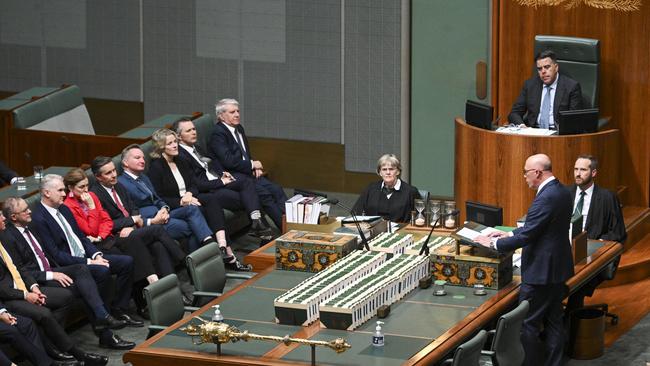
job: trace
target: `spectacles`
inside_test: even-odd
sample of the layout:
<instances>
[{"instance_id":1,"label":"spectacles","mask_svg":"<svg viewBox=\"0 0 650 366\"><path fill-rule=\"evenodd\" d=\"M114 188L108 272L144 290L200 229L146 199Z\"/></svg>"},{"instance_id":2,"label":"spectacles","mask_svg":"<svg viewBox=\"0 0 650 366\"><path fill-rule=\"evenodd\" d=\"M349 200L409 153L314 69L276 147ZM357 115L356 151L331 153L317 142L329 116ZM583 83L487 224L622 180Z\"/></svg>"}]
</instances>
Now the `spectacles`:
<instances>
[{"instance_id":1,"label":"spectacles","mask_svg":"<svg viewBox=\"0 0 650 366\"><path fill-rule=\"evenodd\" d=\"M529 173L527 172L539 170L534 168L533 168L531 169L523 169L523 175L525 176Z\"/></svg>"}]
</instances>

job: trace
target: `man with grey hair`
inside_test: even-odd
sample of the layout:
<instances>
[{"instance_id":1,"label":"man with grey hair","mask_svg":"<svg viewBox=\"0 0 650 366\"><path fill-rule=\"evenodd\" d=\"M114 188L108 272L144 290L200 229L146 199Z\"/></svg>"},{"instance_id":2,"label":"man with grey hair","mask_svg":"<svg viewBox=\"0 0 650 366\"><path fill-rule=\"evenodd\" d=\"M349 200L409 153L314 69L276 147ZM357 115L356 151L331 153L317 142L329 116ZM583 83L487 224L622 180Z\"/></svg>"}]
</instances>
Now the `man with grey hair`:
<instances>
[{"instance_id":1,"label":"man with grey hair","mask_svg":"<svg viewBox=\"0 0 650 366\"><path fill-rule=\"evenodd\" d=\"M215 110L217 121L208 142L208 153L211 159L219 161L223 167L237 178L241 177L254 178L255 187L264 209L277 227L281 228L285 202L287 198L281 186L271 181L264 176L264 168L261 161L253 159L252 154L244 129L240 123L240 116L239 103L234 99L221 99L216 103Z\"/></svg>"},{"instance_id":2,"label":"man with grey hair","mask_svg":"<svg viewBox=\"0 0 650 366\"><path fill-rule=\"evenodd\" d=\"M116 319L125 321L127 326L142 327L143 323L127 313L133 285L133 258L125 255L105 254L99 251L81 231L70 209L62 203L66 196L63 179L60 175L48 174L43 179L41 183L41 202L35 205L32 216L32 221L36 225L37 231L43 241L45 249L59 265L86 264L98 287L102 293L108 293L111 275L116 274L115 294L111 307L111 312Z\"/></svg>"},{"instance_id":3,"label":"man with grey hair","mask_svg":"<svg viewBox=\"0 0 650 366\"><path fill-rule=\"evenodd\" d=\"M65 266L58 266L55 260L45 252L42 240L36 232L35 225L31 225L32 221L31 211L24 199L15 197L10 197L5 200L2 211L9 222L4 232L9 240L6 244L12 250L21 266L44 288L69 288L75 296L81 298L87 306L87 310L95 330L100 336L100 343L110 348L119 349L131 349L136 345L132 342L125 341L107 329L119 329L126 326L126 321L118 320L109 314L99 293L97 286L86 265L82 264L76 264Z\"/></svg>"}]
</instances>

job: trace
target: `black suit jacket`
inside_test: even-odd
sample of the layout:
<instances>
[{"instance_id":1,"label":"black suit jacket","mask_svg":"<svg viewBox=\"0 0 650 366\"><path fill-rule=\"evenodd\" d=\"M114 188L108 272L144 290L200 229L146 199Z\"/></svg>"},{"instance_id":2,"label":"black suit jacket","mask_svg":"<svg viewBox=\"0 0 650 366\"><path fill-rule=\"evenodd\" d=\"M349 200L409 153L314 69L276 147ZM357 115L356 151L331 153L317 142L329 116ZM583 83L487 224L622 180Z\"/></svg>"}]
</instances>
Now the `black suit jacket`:
<instances>
[{"instance_id":1,"label":"black suit jacket","mask_svg":"<svg viewBox=\"0 0 650 366\"><path fill-rule=\"evenodd\" d=\"M105 211L107 211L113 222L113 227L112 231L113 235L118 235L121 230L126 227L131 227L135 225L134 220L130 217L133 215L139 215L139 211L133 202L130 196L122 184L118 182L114 187L115 190L123 206L130 216L124 216L124 215L108 192L97 181L90 189L97 196Z\"/></svg>"},{"instance_id":2,"label":"black suit jacket","mask_svg":"<svg viewBox=\"0 0 650 366\"><path fill-rule=\"evenodd\" d=\"M524 226L513 231L514 236L502 238L497 241L497 247L500 252L507 251L512 251L518 248L523 248L521 266L522 282L534 285L542 285L563 283L573 275L574 271L569 233L569 229L572 211L571 193L555 179L545 185L536 196L527 212Z\"/></svg>"},{"instance_id":3,"label":"black suit jacket","mask_svg":"<svg viewBox=\"0 0 650 366\"><path fill-rule=\"evenodd\" d=\"M71 253L65 234L59 225L46 209L40 201L33 209L32 218L32 231L36 231L40 236L46 252L54 258L59 265L65 266L73 264L87 264L86 258L74 257ZM85 236L78 226L72 213L68 207L62 204L59 209L62 215L71 227L73 231L72 235L76 235L83 245L86 257L91 258L100 251Z\"/></svg>"},{"instance_id":4,"label":"black suit jacket","mask_svg":"<svg viewBox=\"0 0 650 366\"><path fill-rule=\"evenodd\" d=\"M392 222L408 222L413 208L413 200L420 197L419 191L402 180L400 190L393 192L390 199L386 199L386 194L381 191L381 187L382 181L374 182L369 185L359 197L352 210L355 214L360 215L364 213L367 215L373 215L388 216Z\"/></svg>"},{"instance_id":5,"label":"black suit jacket","mask_svg":"<svg viewBox=\"0 0 650 366\"><path fill-rule=\"evenodd\" d=\"M176 158L177 161L181 159L186 166L191 168L194 183L199 192L204 193L210 192L225 186L220 179L210 181L207 177L203 166L188 152L184 148L179 146L179 154ZM219 175L219 176L223 174L224 170L220 163L213 158L209 165L211 170ZM208 156L196 145L197 149L202 156Z\"/></svg>"},{"instance_id":6,"label":"black suit jacket","mask_svg":"<svg viewBox=\"0 0 650 366\"><path fill-rule=\"evenodd\" d=\"M167 203L171 209L181 207L180 202L180 198L179 187L167 162L163 157L152 159L149 166L148 175L149 179L153 185L159 197ZM184 160L176 158L175 163L185 183L186 191L191 192L195 198L198 196L198 189L194 183L192 167L187 166Z\"/></svg>"},{"instance_id":7,"label":"black suit jacket","mask_svg":"<svg viewBox=\"0 0 650 366\"><path fill-rule=\"evenodd\" d=\"M620 204L616 194L606 189L599 187L595 183L590 204L585 227L589 239L599 240L599 239L616 241L621 243L625 242L627 235ZM577 186L573 185L569 187L572 198L571 203L575 202L575 198L577 190Z\"/></svg>"},{"instance_id":8,"label":"black suit jacket","mask_svg":"<svg viewBox=\"0 0 650 366\"><path fill-rule=\"evenodd\" d=\"M8 167L4 162L0 161L0 186L10 184L11 180L12 179L17 176L17 173Z\"/></svg>"},{"instance_id":9,"label":"black suit jacket","mask_svg":"<svg viewBox=\"0 0 650 366\"><path fill-rule=\"evenodd\" d=\"M14 280L4 260L0 256L0 300L23 300L24 296L23 292L14 288ZM14 253L10 245L6 245L5 243L10 242L11 238L6 236L4 233L0 233L0 241L11 258L28 290L37 282L35 280L30 274L21 264L19 257L16 253Z\"/></svg>"},{"instance_id":10,"label":"black suit jacket","mask_svg":"<svg viewBox=\"0 0 650 366\"><path fill-rule=\"evenodd\" d=\"M535 76L525 82L520 94L514 104L508 117L509 122L515 124L520 124L524 123L530 127L538 127L537 121L541 106L541 101L543 89L543 83L539 77ZM553 114L556 125L559 125L559 111L564 110L575 110L583 108L583 101L580 84L576 81L559 73L553 106Z\"/></svg>"},{"instance_id":11,"label":"black suit jacket","mask_svg":"<svg viewBox=\"0 0 650 366\"><path fill-rule=\"evenodd\" d=\"M9 243L5 244L10 247L15 255L15 260L20 261L20 266L31 274L30 275L38 282L43 284L46 280L46 272L41 270L35 255L27 241L16 226L9 223L5 231L6 236L10 238ZM41 245L47 260L52 268L57 267L55 260L45 250L43 242L37 233L31 230L29 231Z\"/></svg>"},{"instance_id":12,"label":"black suit jacket","mask_svg":"<svg viewBox=\"0 0 650 366\"><path fill-rule=\"evenodd\" d=\"M237 172L248 175L252 175L251 163L252 155L244 129L241 125L237 125L236 129L241 135L249 159L243 159L243 152L233 136L223 122L217 122L214 127L208 142L209 157L214 161L217 160L228 172Z\"/></svg>"}]
</instances>

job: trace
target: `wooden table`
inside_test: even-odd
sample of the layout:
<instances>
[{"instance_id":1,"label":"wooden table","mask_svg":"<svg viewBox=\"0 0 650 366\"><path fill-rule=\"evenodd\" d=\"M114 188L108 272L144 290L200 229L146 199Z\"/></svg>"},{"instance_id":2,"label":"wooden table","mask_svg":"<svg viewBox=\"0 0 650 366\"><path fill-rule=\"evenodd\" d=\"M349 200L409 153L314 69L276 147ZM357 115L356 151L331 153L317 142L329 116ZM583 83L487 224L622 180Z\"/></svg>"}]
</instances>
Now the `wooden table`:
<instances>
[{"instance_id":1,"label":"wooden table","mask_svg":"<svg viewBox=\"0 0 650 366\"><path fill-rule=\"evenodd\" d=\"M468 288L447 286L448 294L445 298L431 296L432 289L416 290L404 299L391 306L392 310L383 329L386 335L386 347L377 349L370 345L370 338L374 328L374 319L352 332L319 328L318 322L307 327L279 325L274 323L273 299L310 275L305 273L274 270L270 267L226 294L208 304L191 315L209 318L212 313L211 305L219 303L227 323L252 332L282 336L288 333L294 337L328 340L341 336L347 339L353 348L342 354L334 354L332 350L322 349L317 350L317 360L320 364L343 365L363 365L370 364L393 365L425 365L434 364L448 357L457 346L475 334L478 330L489 326L498 316L511 309L518 297L518 279L500 291L489 291L488 297L475 297ZM178 330L190 321L197 322L187 317L123 355L123 360L137 366L170 365L186 364L200 365L309 365L309 347L287 346L258 341L244 342L223 345L224 356L217 356L215 344L193 345L190 338ZM623 251L622 244L611 242L599 242L592 246L593 253L575 267L576 273L567 283L572 293L595 276Z\"/></svg>"}]
</instances>

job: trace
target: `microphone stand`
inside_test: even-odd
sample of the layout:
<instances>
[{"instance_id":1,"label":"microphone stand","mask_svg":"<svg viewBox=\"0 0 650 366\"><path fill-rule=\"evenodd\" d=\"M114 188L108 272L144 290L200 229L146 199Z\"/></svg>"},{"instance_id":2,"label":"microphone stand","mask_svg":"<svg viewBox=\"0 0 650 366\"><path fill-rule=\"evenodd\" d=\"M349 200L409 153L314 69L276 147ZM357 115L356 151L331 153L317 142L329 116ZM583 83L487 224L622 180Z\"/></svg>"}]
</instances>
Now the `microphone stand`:
<instances>
[{"instance_id":1,"label":"microphone stand","mask_svg":"<svg viewBox=\"0 0 650 366\"><path fill-rule=\"evenodd\" d=\"M454 211L444 214L439 215L439 217L435 220L433 226L432 224L431 229L418 255L424 255L428 256L430 252L428 245L431 236L434 229L438 223L443 217L445 218L451 216L457 215L459 212L459 210L454 210Z\"/></svg>"},{"instance_id":2,"label":"microphone stand","mask_svg":"<svg viewBox=\"0 0 650 366\"><path fill-rule=\"evenodd\" d=\"M359 250L364 249L370 252L368 241L364 234L359 222L355 214L352 209L342 204L338 199L334 198L329 198L326 202L340 207L349 212L354 222L356 228L358 232L361 239L361 245L356 248Z\"/></svg>"}]
</instances>

